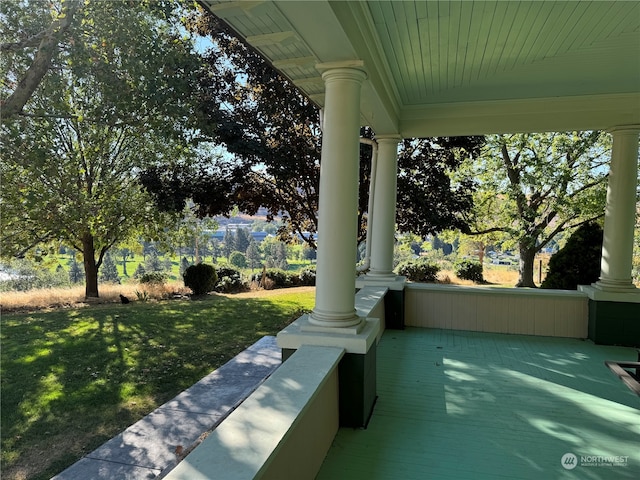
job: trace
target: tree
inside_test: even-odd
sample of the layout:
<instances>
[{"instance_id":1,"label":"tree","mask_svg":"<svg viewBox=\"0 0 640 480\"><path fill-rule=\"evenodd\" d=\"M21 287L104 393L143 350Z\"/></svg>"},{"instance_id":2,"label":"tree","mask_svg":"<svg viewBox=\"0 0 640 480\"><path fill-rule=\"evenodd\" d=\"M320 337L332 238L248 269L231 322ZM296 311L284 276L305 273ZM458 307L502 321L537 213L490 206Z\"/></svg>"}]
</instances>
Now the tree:
<instances>
[{"instance_id":1,"label":"tree","mask_svg":"<svg viewBox=\"0 0 640 480\"><path fill-rule=\"evenodd\" d=\"M610 140L608 135L600 132L570 132L560 133L499 135L489 137L482 159L467 163L471 167L464 172L478 179L473 213L469 220L469 229L463 228L463 233L481 235L504 233L510 241L502 244L518 246L520 256L518 287L535 287L533 276L535 255L558 234L600 217L604 214L604 206L606 191L606 166L610 153Z\"/></svg>"},{"instance_id":2,"label":"tree","mask_svg":"<svg viewBox=\"0 0 640 480\"><path fill-rule=\"evenodd\" d=\"M104 262L101 271L100 279L105 282L120 283L120 280L116 265L109 253L107 253L104 258Z\"/></svg>"},{"instance_id":3,"label":"tree","mask_svg":"<svg viewBox=\"0 0 640 480\"><path fill-rule=\"evenodd\" d=\"M87 297L98 297L98 272L107 250L145 227L151 236L165 217L158 214L150 197L140 186L137 175L146 166L187 156L193 95L200 64L197 56L191 52L191 44L171 21L178 5L173 2L136 4L135 9L126 1L87 1L76 11L60 41L58 54L51 57L51 66L22 108L2 125L1 165L3 206L1 243L3 255L22 255L37 245L51 239L62 240L83 254ZM45 31L54 20L47 16L42 2L25 2L12 6L2 18L3 31L19 36L34 7L39 13L28 26L35 31ZM23 49L9 51L8 60L2 62L3 78L20 79L31 59Z\"/></svg>"},{"instance_id":4,"label":"tree","mask_svg":"<svg viewBox=\"0 0 640 480\"><path fill-rule=\"evenodd\" d=\"M148 257L144 263L144 267L145 273L160 272L164 270L159 258L158 254L154 251L155 252L150 253Z\"/></svg>"},{"instance_id":5,"label":"tree","mask_svg":"<svg viewBox=\"0 0 640 480\"><path fill-rule=\"evenodd\" d=\"M250 268L254 269L256 267L260 265L261 261L261 256L259 248L257 242L252 238L246 250L246 258L248 262Z\"/></svg>"},{"instance_id":6,"label":"tree","mask_svg":"<svg viewBox=\"0 0 640 480\"><path fill-rule=\"evenodd\" d=\"M163 206L180 206L190 198L197 204L200 214L228 213L233 205L248 214L253 214L262 206L266 207L268 221L280 216L283 222L278 231L279 240L289 241L298 236L315 249L321 152L321 135L318 109L286 79L282 77L252 49L248 48L228 31L226 26L209 13L191 17L187 27L212 39L213 47L205 54L210 75L203 77L202 89L212 93L202 104L200 133L225 147L232 155L216 159L215 165L200 165L195 169L202 173L195 177L186 170L148 171L148 186ZM470 181L452 185L448 173L457 166L464 155L475 155L482 143L481 137L410 140L404 142L400 162L398 213L399 226L404 231L436 231L443 228L460 226L462 213L470 208ZM371 146L363 145L360 152L360 188L358 216L358 242L365 239L371 155ZM365 127L361 132L363 137L374 138L376 133ZM204 196L202 192L214 192Z\"/></svg>"},{"instance_id":7,"label":"tree","mask_svg":"<svg viewBox=\"0 0 640 480\"><path fill-rule=\"evenodd\" d=\"M84 274L78 263L74 257L72 261L70 261L69 278L70 283L80 283L84 278Z\"/></svg>"},{"instance_id":8,"label":"tree","mask_svg":"<svg viewBox=\"0 0 640 480\"><path fill-rule=\"evenodd\" d=\"M222 250L224 255L228 260L235 247L235 236L231 230L227 226L223 239L223 245Z\"/></svg>"},{"instance_id":9,"label":"tree","mask_svg":"<svg viewBox=\"0 0 640 480\"><path fill-rule=\"evenodd\" d=\"M485 137L438 137L421 139L404 139L398 159L399 172L397 190L397 225L401 232L417 234L423 238L446 229L467 229L467 214L473 206L474 183L471 177L459 174L456 181L452 181L452 174L465 162L479 159Z\"/></svg>"},{"instance_id":10,"label":"tree","mask_svg":"<svg viewBox=\"0 0 640 480\"><path fill-rule=\"evenodd\" d=\"M600 225L592 222L583 224L575 230L561 249L552 256L549 262L549 268L546 278L541 284L541 288L577 290L578 285L589 285L597 281L600 275L602 251L603 231Z\"/></svg>"},{"instance_id":11,"label":"tree","mask_svg":"<svg viewBox=\"0 0 640 480\"><path fill-rule=\"evenodd\" d=\"M188 261L186 257L182 257L180 264L179 272L181 276L184 275L185 272L187 268L191 265Z\"/></svg>"},{"instance_id":12,"label":"tree","mask_svg":"<svg viewBox=\"0 0 640 480\"><path fill-rule=\"evenodd\" d=\"M242 254L244 253L238 251L234 251L230 256L229 262L233 265L239 268L246 268L247 264L247 260L245 254Z\"/></svg>"},{"instance_id":13,"label":"tree","mask_svg":"<svg viewBox=\"0 0 640 480\"><path fill-rule=\"evenodd\" d=\"M250 240L250 235L248 230L244 228L239 228L236 230L235 241L235 250L241 252L245 252L249 246Z\"/></svg>"}]
</instances>

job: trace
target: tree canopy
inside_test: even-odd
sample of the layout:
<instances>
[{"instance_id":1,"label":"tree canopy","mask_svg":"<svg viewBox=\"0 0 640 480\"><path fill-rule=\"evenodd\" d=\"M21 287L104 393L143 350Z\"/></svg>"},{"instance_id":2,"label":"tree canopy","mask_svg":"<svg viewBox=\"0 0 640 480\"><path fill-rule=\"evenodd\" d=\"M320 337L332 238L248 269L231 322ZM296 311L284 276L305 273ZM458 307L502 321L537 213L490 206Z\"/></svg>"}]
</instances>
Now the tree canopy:
<instances>
[{"instance_id":1,"label":"tree canopy","mask_svg":"<svg viewBox=\"0 0 640 480\"><path fill-rule=\"evenodd\" d=\"M318 108L267 63L259 54L236 38L223 23L206 12L189 17L188 28L212 40L214 46L206 52L208 75L202 77L201 90L208 92L201 105L200 140L209 139L224 146L230 154L211 162L211 158L204 157L195 165L166 169L150 169L145 172L144 183L162 208L180 210L190 197L197 206L200 215L228 214L234 205L246 214L254 214L261 205L267 209L269 218L282 217L283 224L278 233L283 241L299 235L311 246L315 247L321 150L321 136ZM450 173L465 155L477 156L483 142L482 137L411 140L404 141L399 160L398 220L402 230L428 233L462 225L465 211L469 210L471 182L463 181L456 185L451 184ZM370 170L371 147L363 144L360 150L359 241L365 238ZM361 134L367 138L375 138L375 132L363 127Z\"/></svg>"},{"instance_id":2,"label":"tree canopy","mask_svg":"<svg viewBox=\"0 0 640 480\"><path fill-rule=\"evenodd\" d=\"M519 278L517 286L534 287L533 268L535 254L544 248L558 233L573 229L582 224L603 216L606 193L607 163L610 157L610 138L605 132L578 132L498 135L489 136L483 154L475 161L467 163L462 173L477 179L477 189L475 193L472 213L468 218L469 227L462 232L479 236L502 234L506 245L517 247L520 254Z\"/></svg>"},{"instance_id":3,"label":"tree canopy","mask_svg":"<svg viewBox=\"0 0 640 480\"><path fill-rule=\"evenodd\" d=\"M27 74L41 50L30 51L34 42L23 40L50 30L73 4L76 8L63 33L57 33L57 53L51 56L49 67L23 106L2 123L2 231L1 238L3 255L22 255L31 247L50 239L61 239L83 253L87 297L98 296L97 272L108 249L126 239L142 226L160 228L162 222L147 192L139 186L138 175L143 168L184 158L190 151L194 99L200 67L199 57L192 52L192 44L175 23L179 5L175 2L143 2L133 7L126 1L89 1L78 6L73 2L20 2L6 9L2 17L3 45L20 45L8 51L2 66L2 95L6 96L17 80Z\"/></svg>"}]
</instances>

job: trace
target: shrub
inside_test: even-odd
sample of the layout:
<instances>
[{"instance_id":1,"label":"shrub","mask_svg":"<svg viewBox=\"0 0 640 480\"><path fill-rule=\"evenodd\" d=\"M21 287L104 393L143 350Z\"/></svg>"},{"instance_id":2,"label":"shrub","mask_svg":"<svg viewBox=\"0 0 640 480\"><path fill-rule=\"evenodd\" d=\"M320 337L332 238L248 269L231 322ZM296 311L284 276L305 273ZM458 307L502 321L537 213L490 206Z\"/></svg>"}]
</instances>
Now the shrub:
<instances>
[{"instance_id":1,"label":"shrub","mask_svg":"<svg viewBox=\"0 0 640 480\"><path fill-rule=\"evenodd\" d=\"M465 280L469 280L475 283L484 283L483 272L483 265L479 262L467 260L463 260L455 263L455 273L458 278Z\"/></svg>"},{"instance_id":2,"label":"shrub","mask_svg":"<svg viewBox=\"0 0 640 480\"><path fill-rule=\"evenodd\" d=\"M215 286L215 291L222 293L235 293L248 289L245 283L242 279L241 273L237 270L223 266L216 269L217 277L217 282Z\"/></svg>"},{"instance_id":3,"label":"shrub","mask_svg":"<svg viewBox=\"0 0 640 480\"><path fill-rule=\"evenodd\" d=\"M547 275L540 288L576 290L578 285L588 285L598 280L600 275L603 234L602 228L594 223L586 223L579 227L569 238L564 247L554 254L550 259Z\"/></svg>"},{"instance_id":4,"label":"shrub","mask_svg":"<svg viewBox=\"0 0 640 480\"><path fill-rule=\"evenodd\" d=\"M134 272L133 277L136 279L140 279L146 272L146 270L142 263L140 263Z\"/></svg>"},{"instance_id":5,"label":"shrub","mask_svg":"<svg viewBox=\"0 0 640 480\"><path fill-rule=\"evenodd\" d=\"M163 285L166 281L168 277L165 273L157 272L152 272L150 273L146 273L142 274L139 278L139 283L146 284Z\"/></svg>"},{"instance_id":6,"label":"shrub","mask_svg":"<svg viewBox=\"0 0 640 480\"><path fill-rule=\"evenodd\" d=\"M273 282L273 288L287 288L302 285L301 277L297 274L279 269L267 269L264 276L271 282ZM262 281L263 272L253 274L250 280L259 283ZM265 285L262 286L266 288Z\"/></svg>"},{"instance_id":7,"label":"shrub","mask_svg":"<svg viewBox=\"0 0 640 480\"><path fill-rule=\"evenodd\" d=\"M186 269L183 276L184 284L192 290L195 295L201 295L214 290L217 282L217 275L214 267L210 265L202 263L190 266Z\"/></svg>"},{"instance_id":8,"label":"shrub","mask_svg":"<svg viewBox=\"0 0 640 480\"><path fill-rule=\"evenodd\" d=\"M316 272L314 268L307 268L302 270L299 274L300 284L303 286L315 286L316 282Z\"/></svg>"},{"instance_id":9,"label":"shrub","mask_svg":"<svg viewBox=\"0 0 640 480\"><path fill-rule=\"evenodd\" d=\"M399 275L407 277L408 280L416 282L435 282L437 279L437 273L441 270L439 266L423 261L417 260L419 261L406 261L399 264L396 270Z\"/></svg>"}]
</instances>

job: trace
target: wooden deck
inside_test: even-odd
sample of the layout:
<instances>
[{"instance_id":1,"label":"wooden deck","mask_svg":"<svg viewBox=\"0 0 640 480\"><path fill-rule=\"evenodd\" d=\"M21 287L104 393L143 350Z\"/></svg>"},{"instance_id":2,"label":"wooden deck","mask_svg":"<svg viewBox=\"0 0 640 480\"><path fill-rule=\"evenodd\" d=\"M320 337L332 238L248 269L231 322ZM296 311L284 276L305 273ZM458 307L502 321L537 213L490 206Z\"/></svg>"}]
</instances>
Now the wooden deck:
<instances>
[{"instance_id":1,"label":"wooden deck","mask_svg":"<svg viewBox=\"0 0 640 480\"><path fill-rule=\"evenodd\" d=\"M631 348L597 346L588 341L569 339L412 328L401 331L387 330L378 346L378 400L367 430L340 429L318 476L318 480L429 479L640 479L640 399L603 365L605 360L634 361L637 353ZM560 460L569 452L577 456L573 469L564 468ZM622 456L618 459L602 459L597 456Z\"/></svg>"}]
</instances>

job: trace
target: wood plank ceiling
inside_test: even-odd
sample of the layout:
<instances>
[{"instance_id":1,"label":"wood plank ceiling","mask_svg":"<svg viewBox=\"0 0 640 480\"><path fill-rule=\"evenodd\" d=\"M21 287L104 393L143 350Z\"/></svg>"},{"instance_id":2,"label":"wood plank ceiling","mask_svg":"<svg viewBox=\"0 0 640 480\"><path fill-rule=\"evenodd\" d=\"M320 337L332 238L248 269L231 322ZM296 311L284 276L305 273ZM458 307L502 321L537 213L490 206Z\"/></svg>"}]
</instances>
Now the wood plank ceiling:
<instances>
[{"instance_id":1,"label":"wood plank ceiling","mask_svg":"<svg viewBox=\"0 0 640 480\"><path fill-rule=\"evenodd\" d=\"M610 1L581 2L571 1L371 1L230 1L206 0L202 3L223 20L321 107L324 99L323 85L316 63L362 61L369 75L363 90L362 120L381 133L400 133L405 136L561 129L607 128L615 125L640 123L640 2Z\"/></svg>"}]
</instances>

